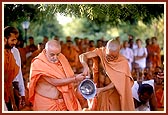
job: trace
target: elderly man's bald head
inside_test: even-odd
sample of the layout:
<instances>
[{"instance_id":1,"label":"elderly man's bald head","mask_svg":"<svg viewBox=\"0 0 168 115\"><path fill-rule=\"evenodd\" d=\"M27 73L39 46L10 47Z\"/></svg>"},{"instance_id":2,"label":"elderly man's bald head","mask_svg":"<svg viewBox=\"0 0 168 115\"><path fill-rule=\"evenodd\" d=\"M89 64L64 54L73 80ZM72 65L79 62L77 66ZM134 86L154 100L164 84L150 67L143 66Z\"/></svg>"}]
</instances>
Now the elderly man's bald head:
<instances>
[{"instance_id":1,"label":"elderly man's bald head","mask_svg":"<svg viewBox=\"0 0 168 115\"><path fill-rule=\"evenodd\" d=\"M120 45L119 41L115 40L111 39L113 40L109 40L107 43L106 47L108 50L115 51L119 51L120 49Z\"/></svg>"},{"instance_id":2,"label":"elderly man's bald head","mask_svg":"<svg viewBox=\"0 0 168 115\"><path fill-rule=\"evenodd\" d=\"M45 51L44 49L47 58L49 62L54 63L58 61L58 57L57 59L58 56L61 52L61 47L59 42L55 40L50 40L46 43L45 47Z\"/></svg>"},{"instance_id":3,"label":"elderly man's bald head","mask_svg":"<svg viewBox=\"0 0 168 115\"><path fill-rule=\"evenodd\" d=\"M45 48L47 51L50 50L57 49L61 49L61 47L59 41L55 40L50 40L46 43Z\"/></svg>"},{"instance_id":4,"label":"elderly man's bald head","mask_svg":"<svg viewBox=\"0 0 168 115\"><path fill-rule=\"evenodd\" d=\"M120 49L120 45L119 41L115 40L109 40L107 43L106 47L106 51L105 54L106 52L106 57L107 61L112 61L118 59Z\"/></svg>"}]
</instances>

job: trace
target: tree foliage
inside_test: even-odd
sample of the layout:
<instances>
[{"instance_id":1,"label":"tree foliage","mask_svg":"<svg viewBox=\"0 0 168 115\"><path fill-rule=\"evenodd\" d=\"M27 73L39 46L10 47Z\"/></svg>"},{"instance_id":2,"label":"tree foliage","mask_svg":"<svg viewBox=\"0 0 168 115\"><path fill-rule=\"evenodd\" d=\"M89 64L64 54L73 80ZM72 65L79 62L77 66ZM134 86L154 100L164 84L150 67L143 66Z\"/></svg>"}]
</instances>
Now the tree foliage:
<instances>
[{"instance_id":1,"label":"tree foliage","mask_svg":"<svg viewBox=\"0 0 168 115\"><path fill-rule=\"evenodd\" d=\"M52 38L57 35L61 36L60 37L64 34L62 32L62 28L61 26L56 19L51 21L45 21L41 23L43 24L36 23L38 22L35 22L31 25L29 30L29 34L33 36L39 36L43 38L43 36L48 36L46 37Z\"/></svg>"},{"instance_id":2,"label":"tree foliage","mask_svg":"<svg viewBox=\"0 0 168 115\"><path fill-rule=\"evenodd\" d=\"M77 17L85 17L97 23L109 23L115 25L119 24L120 21L125 22L129 22L127 23L134 24L137 20L141 20L146 23L152 22L150 21L155 18L159 18L164 12L164 4L42 4L38 7L44 12L51 13L58 13L56 12L62 13L66 15L73 15Z\"/></svg>"},{"instance_id":3,"label":"tree foliage","mask_svg":"<svg viewBox=\"0 0 168 115\"><path fill-rule=\"evenodd\" d=\"M61 13L65 15L69 15L81 18L87 18L92 21L98 24L104 23L108 23L113 25L117 25L121 22L127 22L131 24L133 24L137 22L137 20L141 20L146 23L152 22L150 21L155 18L159 18L163 13L164 15L164 4L5 4L4 8L6 9L4 11L5 25L13 21L15 21L19 19L19 21L24 21L26 17L27 18L31 21L41 21L44 19L52 19L55 13Z\"/></svg>"},{"instance_id":4,"label":"tree foliage","mask_svg":"<svg viewBox=\"0 0 168 115\"><path fill-rule=\"evenodd\" d=\"M31 24L28 33L35 36L42 36L48 34L47 36L51 37L56 34L63 37L67 34L61 32L62 27L58 23L55 19L55 13L61 13L62 15L75 16L76 20L75 26L73 23L68 24L65 31L67 32L67 29L70 29L68 34L73 36L80 35L91 35L97 38L101 35L108 34L112 35L114 30L112 29L116 27L118 31L120 31L119 35L127 33L134 34L135 36L146 33L143 38L145 39L149 32L147 31L152 31L150 37L154 33L162 39L164 35L163 27L164 23L164 19L162 24L161 22L161 27L156 27L156 31L152 29L148 30L149 26L152 25L150 28L153 28L153 21L156 19L155 23L159 26L157 20L163 19L164 15L164 4L107 4L72 4L63 4L59 3L57 4L4 4L4 25L11 25L15 24L19 29L22 21L29 20ZM139 26L139 21L147 25L146 27Z\"/></svg>"}]
</instances>

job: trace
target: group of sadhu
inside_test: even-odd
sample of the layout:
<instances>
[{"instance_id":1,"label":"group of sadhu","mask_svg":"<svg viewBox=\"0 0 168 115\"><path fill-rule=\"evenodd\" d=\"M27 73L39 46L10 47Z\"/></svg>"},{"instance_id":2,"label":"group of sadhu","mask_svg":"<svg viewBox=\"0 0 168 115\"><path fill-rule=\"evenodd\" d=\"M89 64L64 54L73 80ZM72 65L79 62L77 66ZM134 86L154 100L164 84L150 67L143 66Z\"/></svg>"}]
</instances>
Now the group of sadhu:
<instances>
[{"instance_id":1,"label":"group of sadhu","mask_svg":"<svg viewBox=\"0 0 168 115\"><path fill-rule=\"evenodd\" d=\"M149 79L140 82L132 77L132 71L134 70L134 66L130 65L129 62L137 62L138 67L145 70L144 64L138 63L141 62L149 56L148 58L153 65L153 67L161 66L159 46L155 43L142 50L142 45L137 45L136 55L130 51L126 52L122 54L120 49L130 50L132 45L121 45L118 36L116 39L112 39L104 43L103 40L98 40L97 43L100 46L94 46L94 41L85 39L81 43L79 39L75 37L76 45L74 45L70 37L66 37L66 43L61 43L58 37L50 40L45 36L42 43L39 43L37 48L34 44L34 37L29 38L30 45L25 48L17 40L19 33L15 27L4 27L4 109L10 111L24 110L27 105L32 106L32 111L136 111L157 111L157 102L155 92L153 79ZM86 78L86 76L93 80L96 85L96 96L93 98L88 100L83 97L78 89L80 82ZM136 44L141 44L142 42L139 38ZM129 41L125 41L124 43L129 43ZM156 37L151 39L157 40ZM141 51L140 56L138 51ZM155 51L156 48L159 51Z\"/></svg>"}]
</instances>

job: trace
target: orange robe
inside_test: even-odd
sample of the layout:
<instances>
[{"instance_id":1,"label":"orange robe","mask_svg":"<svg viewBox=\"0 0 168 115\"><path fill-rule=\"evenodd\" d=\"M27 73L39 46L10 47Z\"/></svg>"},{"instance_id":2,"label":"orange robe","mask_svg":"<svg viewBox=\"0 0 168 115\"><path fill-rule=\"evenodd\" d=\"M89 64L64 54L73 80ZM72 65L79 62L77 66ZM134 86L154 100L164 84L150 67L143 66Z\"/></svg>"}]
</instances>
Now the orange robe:
<instances>
[{"instance_id":1,"label":"orange robe","mask_svg":"<svg viewBox=\"0 0 168 115\"><path fill-rule=\"evenodd\" d=\"M93 51L95 48L96 47L89 47L89 51Z\"/></svg>"},{"instance_id":2,"label":"orange robe","mask_svg":"<svg viewBox=\"0 0 168 115\"><path fill-rule=\"evenodd\" d=\"M80 71L83 67L82 64L81 64L79 59L79 55L82 54L82 50L78 47L80 46L75 45L74 47L75 47L77 54L77 58L78 56L77 61L76 67L77 69L77 73L82 72Z\"/></svg>"},{"instance_id":3,"label":"orange robe","mask_svg":"<svg viewBox=\"0 0 168 115\"><path fill-rule=\"evenodd\" d=\"M62 51L63 55L67 58L71 66L72 67L76 67L78 63L78 54L76 50L75 46L72 45L69 49L68 47L65 43L62 47Z\"/></svg>"},{"instance_id":4,"label":"orange robe","mask_svg":"<svg viewBox=\"0 0 168 115\"><path fill-rule=\"evenodd\" d=\"M95 86L99 87L99 83L98 83L99 81L99 67L98 69L99 65L99 57L95 57L91 59L93 59L93 66L92 70L93 74L93 80L96 84L97 82L97 85Z\"/></svg>"},{"instance_id":5,"label":"orange robe","mask_svg":"<svg viewBox=\"0 0 168 115\"><path fill-rule=\"evenodd\" d=\"M164 107L164 92L163 88L158 88L160 89L156 90L156 94L157 102L157 107L159 108Z\"/></svg>"},{"instance_id":6,"label":"orange robe","mask_svg":"<svg viewBox=\"0 0 168 115\"><path fill-rule=\"evenodd\" d=\"M95 58L92 58L87 60L87 64L88 64L91 71L92 74L93 72L93 76L94 74L93 70L94 72L93 68L94 70L93 64L96 63L95 60L96 62ZM96 48L94 47L89 47L88 50L90 51L92 51Z\"/></svg>"},{"instance_id":7,"label":"orange robe","mask_svg":"<svg viewBox=\"0 0 168 115\"><path fill-rule=\"evenodd\" d=\"M115 87L114 89L111 89L101 93L100 94L98 97L98 101L97 110L112 111L133 111L135 110L131 87L132 87L134 82L132 77L131 76L131 72L130 72L127 60L121 55L119 55L118 59L114 61L110 62L107 61L105 56L106 56L104 47L100 48L96 48L94 51L100 58L102 65L108 76Z\"/></svg>"},{"instance_id":8,"label":"orange robe","mask_svg":"<svg viewBox=\"0 0 168 115\"><path fill-rule=\"evenodd\" d=\"M39 107L37 106L42 106L46 108L48 108L48 110L56 110L60 111L62 107L61 105L64 105L61 103L65 103L66 108L70 111L81 110L81 107L75 95L75 91L73 85L74 84L70 84L62 86L57 86L56 88L62 93L64 102L59 102L55 100L48 98L43 97L37 94L35 91L36 84L39 78L43 75L45 75L45 76L57 79L64 79L70 77L72 77L74 74L67 60L63 54L59 54L58 58L60 62L62 65L64 72L60 70L60 69L56 64L52 63L49 62L45 56L44 51L42 51L38 56L33 59L31 65L30 78L29 97L29 99L32 104L37 104L32 106L34 106ZM38 100L35 100L35 94L38 98ZM46 93L50 93L49 91L47 92L43 92ZM42 104L44 105L41 105Z\"/></svg>"},{"instance_id":9,"label":"orange robe","mask_svg":"<svg viewBox=\"0 0 168 115\"><path fill-rule=\"evenodd\" d=\"M42 52L39 50L37 50L33 52L31 56L32 58L32 59L37 56L40 55L38 54Z\"/></svg>"},{"instance_id":10,"label":"orange robe","mask_svg":"<svg viewBox=\"0 0 168 115\"><path fill-rule=\"evenodd\" d=\"M158 44L152 44L147 46L148 56L149 60L151 61L154 68L158 66L160 67L161 65L161 55L160 54L161 50ZM158 53L156 54L158 55L153 55L154 52Z\"/></svg>"},{"instance_id":11,"label":"orange robe","mask_svg":"<svg viewBox=\"0 0 168 115\"><path fill-rule=\"evenodd\" d=\"M27 66L27 67L31 67L30 66L32 59L36 57L37 55L38 57L38 54L42 51L39 50L34 51L32 54L30 54L32 55L27 58L27 64L26 62Z\"/></svg>"},{"instance_id":12,"label":"orange robe","mask_svg":"<svg viewBox=\"0 0 168 115\"><path fill-rule=\"evenodd\" d=\"M83 109L84 108L88 108L88 104L86 99L83 97L78 88L76 88L76 95L79 101L82 108Z\"/></svg>"},{"instance_id":13,"label":"orange robe","mask_svg":"<svg viewBox=\"0 0 168 115\"><path fill-rule=\"evenodd\" d=\"M4 50L4 94L5 102L8 102L10 97L10 87L12 86L12 82L18 73L19 71L19 66L17 65L13 55L11 52L5 49Z\"/></svg>"}]
</instances>

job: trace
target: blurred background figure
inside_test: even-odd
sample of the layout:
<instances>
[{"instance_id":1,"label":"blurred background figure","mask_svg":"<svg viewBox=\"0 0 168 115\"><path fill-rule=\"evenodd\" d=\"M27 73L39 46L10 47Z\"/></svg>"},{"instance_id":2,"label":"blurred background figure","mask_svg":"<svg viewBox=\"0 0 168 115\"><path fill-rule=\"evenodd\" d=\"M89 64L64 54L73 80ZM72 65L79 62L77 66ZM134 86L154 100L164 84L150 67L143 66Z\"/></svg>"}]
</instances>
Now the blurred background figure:
<instances>
[{"instance_id":1,"label":"blurred background figure","mask_svg":"<svg viewBox=\"0 0 168 115\"><path fill-rule=\"evenodd\" d=\"M134 57L133 50L130 48L129 47L128 41L126 39L123 43L123 45L121 49L120 48L120 53L124 56L126 56L124 57L128 60L129 68L130 66L130 71L132 71L132 63L134 59Z\"/></svg>"}]
</instances>

